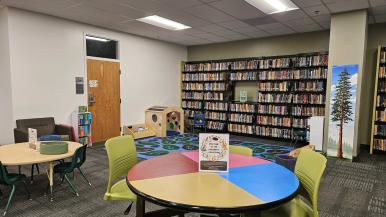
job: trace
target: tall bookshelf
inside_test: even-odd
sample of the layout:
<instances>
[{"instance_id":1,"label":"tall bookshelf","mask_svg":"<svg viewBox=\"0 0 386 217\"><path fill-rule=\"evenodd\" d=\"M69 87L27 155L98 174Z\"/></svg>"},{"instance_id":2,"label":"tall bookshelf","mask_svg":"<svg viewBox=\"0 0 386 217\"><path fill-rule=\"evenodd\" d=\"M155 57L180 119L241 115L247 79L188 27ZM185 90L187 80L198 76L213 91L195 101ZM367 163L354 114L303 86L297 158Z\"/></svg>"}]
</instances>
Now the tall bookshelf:
<instances>
[{"instance_id":1,"label":"tall bookshelf","mask_svg":"<svg viewBox=\"0 0 386 217\"><path fill-rule=\"evenodd\" d=\"M189 114L189 118L193 118L194 112L201 112L206 114L208 124L207 129L219 132L225 132L256 136L264 138L289 141L293 139L294 131L300 130L307 131L308 127L307 119L312 116L324 116L326 92L328 56L326 51L317 53L311 53L270 57L259 57L193 62L184 63L182 69L182 108ZM255 86L259 99L255 102L240 102L234 101L235 87L239 82L250 82ZM303 137L303 142L307 143L307 138Z\"/></svg>"},{"instance_id":2,"label":"tall bookshelf","mask_svg":"<svg viewBox=\"0 0 386 217\"><path fill-rule=\"evenodd\" d=\"M372 121L373 121L371 133L370 150L371 155L374 150L386 151L386 47L378 46L377 55L377 60L376 75L374 93L374 101L373 116Z\"/></svg>"}]
</instances>

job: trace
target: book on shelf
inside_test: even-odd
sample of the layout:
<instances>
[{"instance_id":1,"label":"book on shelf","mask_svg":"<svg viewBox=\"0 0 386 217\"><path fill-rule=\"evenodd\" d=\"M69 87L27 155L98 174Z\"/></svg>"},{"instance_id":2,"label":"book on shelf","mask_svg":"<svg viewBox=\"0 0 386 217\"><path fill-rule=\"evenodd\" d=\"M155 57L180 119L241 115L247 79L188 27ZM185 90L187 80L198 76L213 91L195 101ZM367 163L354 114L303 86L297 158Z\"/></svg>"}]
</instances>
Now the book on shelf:
<instances>
[{"instance_id":1,"label":"book on shelf","mask_svg":"<svg viewBox=\"0 0 386 217\"><path fill-rule=\"evenodd\" d=\"M293 103L298 104L316 104L320 105L321 104L325 104L325 95L321 94L294 94L293 97Z\"/></svg>"},{"instance_id":2,"label":"book on shelf","mask_svg":"<svg viewBox=\"0 0 386 217\"><path fill-rule=\"evenodd\" d=\"M226 90L226 86L225 83L205 83L204 86L204 90L207 91L224 91Z\"/></svg>"},{"instance_id":3,"label":"book on shelf","mask_svg":"<svg viewBox=\"0 0 386 217\"><path fill-rule=\"evenodd\" d=\"M256 119L256 123L259 125L263 125L278 126L290 127L291 125L291 118L287 117L280 117L268 116L264 116L258 115Z\"/></svg>"},{"instance_id":4,"label":"book on shelf","mask_svg":"<svg viewBox=\"0 0 386 217\"><path fill-rule=\"evenodd\" d=\"M261 71L259 75L259 80L287 80L292 79L291 72L291 70L287 69L288 70L274 71Z\"/></svg>"},{"instance_id":5,"label":"book on shelf","mask_svg":"<svg viewBox=\"0 0 386 217\"><path fill-rule=\"evenodd\" d=\"M292 75L292 79L327 79L327 76L328 68L315 68L311 69L303 69L291 70Z\"/></svg>"},{"instance_id":6,"label":"book on shelf","mask_svg":"<svg viewBox=\"0 0 386 217\"><path fill-rule=\"evenodd\" d=\"M252 104L236 103L231 103L229 106L229 111L236 112L244 112L255 113L256 109L256 105Z\"/></svg>"},{"instance_id":7,"label":"book on shelf","mask_svg":"<svg viewBox=\"0 0 386 217\"><path fill-rule=\"evenodd\" d=\"M231 73L230 76L230 80L235 81L242 81L257 80L257 72L255 71L251 72L239 72Z\"/></svg>"},{"instance_id":8,"label":"book on shelf","mask_svg":"<svg viewBox=\"0 0 386 217\"><path fill-rule=\"evenodd\" d=\"M292 123L292 127L303 128L307 128L308 126L308 119L303 119L293 118L292 121L293 121Z\"/></svg>"},{"instance_id":9,"label":"book on shelf","mask_svg":"<svg viewBox=\"0 0 386 217\"><path fill-rule=\"evenodd\" d=\"M285 81L283 82L262 82L258 83L258 90L261 91L281 91L285 92L289 90L290 82Z\"/></svg>"},{"instance_id":10,"label":"book on shelf","mask_svg":"<svg viewBox=\"0 0 386 217\"><path fill-rule=\"evenodd\" d=\"M231 123L229 124L228 125L228 131L231 132L247 134L254 134L254 126L249 125L235 124Z\"/></svg>"},{"instance_id":11,"label":"book on shelf","mask_svg":"<svg viewBox=\"0 0 386 217\"><path fill-rule=\"evenodd\" d=\"M195 109L201 109L203 104L203 102L199 101L182 101L182 108Z\"/></svg>"},{"instance_id":12,"label":"book on shelf","mask_svg":"<svg viewBox=\"0 0 386 217\"><path fill-rule=\"evenodd\" d=\"M183 99L190 100L188 99L195 100L202 100L204 95L202 92L189 92L183 91L182 94L182 99Z\"/></svg>"},{"instance_id":13,"label":"book on shelf","mask_svg":"<svg viewBox=\"0 0 386 217\"><path fill-rule=\"evenodd\" d=\"M228 105L228 103L216 102L206 102L205 105L205 109L208 110L227 111Z\"/></svg>"},{"instance_id":14,"label":"book on shelf","mask_svg":"<svg viewBox=\"0 0 386 217\"><path fill-rule=\"evenodd\" d=\"M232 122L247 123L251 124L253 121L253 115L245 114L230 113L228 117L229 117L228 120Z\"/></svg>"},{"instance_id":15,"label":"book on shelf","mask_svg":"<svg viewBox=\"0 0 386 217\"><path fill-rule=\"evenodd\" d=\"M325 114L325 108L323 107L315 107L299 106L295 106L291 108L291 112L293 116L324 116Z\"/></svg>"},{"instance_id":16,"label":"book on shelf","mask_svg":"<svg viewBox=\"0 0 386 217\"><path fill-rule=\"evenodd\" d=\"M201 81L221 81L225 80L225 74L223 73L187 73L182 75L182 81L188 82Z\"/></svg>"},{"instance_id":17,"label":"book on shelf","mask_svg":"<svg viewBox=\"0 0 386 217\"><path fill-rule=\"evenodd\" d=\"M182 86L182 90L203 90L204 86L203 83L183 83Z\"/></svg>"},{"instance_id":18,"label":"book on shelf","mask_svg":"<svg viewBox=\"0 0 386 217\"><path fill-rule=\"evenodd\" d=\"M386 150L386 140L384 139L374 139L374 149L379 150Z\"/></svg>"},{"instance_id":19,"label":"book on shelf","mask_svg":"<svg viewBox=\"0 0 386 217\"><path fill-rule=\"evenodd\" d=\"M224 130L225 124L227 123L221 122L211 121L207 121L207 128L215 130L219 130L220 131Z\"/></svg>"},{"instance_id":20,"label":"book on shelf","mask_svg":"<svg viewBox=\"0 0 386 217\"><path fill-rule=\"evenodd\" d=\"M319 81L298 81L300 82L295 82L293 85L293 90L296 91L324 91L325 82Z\"/></svg>"},{"instance_id":21,"label":"book on shelf","mask_svg":"<svg viewBox=\"0 0 386 217\"><path fill-rule=\"evenodd\" d=\"M291 103L292 95L290 94L286 94L268 93L259 93L258 96L258 102L265 103Z\"/></svg>"},{"instance_id":22,"label":"book on shelf","mask_svg":"<svg viewBox=\"0 0 386 217\"><path fill-rule=\"evenodd\" d=\"M271 114L284 115L288 114L288 106L284 105L285 106L269 105L258 105L258 113L261 114Z\"/></svg>"},{"instance_id":23,"label":"book on shelf","mask_svg":"<svg viewBox=\"0 0 386 217\"><path fill-rule=\"evenodd\" d=\"M290 129L282 129L270 127L260 126L256 126L256 135L268 137L274 137L278 138L291 139L292 137L292 130Z\"/></svg>"},{"instance_id":24,"label":"book on shelf","mask_svg":"<svg viewBox=\"0 0 386 217\"><path fill-rule=\"evenodd\" d=\"M206 119L211 120L215 120L226 121L227 119L227 113L221 112L208 112L208 110L205 114Z\"/></svg>"},{"instance_id":25,"label":"book on shelf","mask_svg":"<svg viewBox=\"0 0 386 217\"><path fill-rule=\"evenodd\" d=\"M224 100L224 94L220 92L208 92L204 94L204 100L217 100L221 101Z\"/></svg>"},{"instance_id":26,"label":"book on shelf","mask_svg":"<svg viewBox=\"0 0 386 217\"><path fill-rule=\"evenodd\" d=\"M384 47L382 51L381 49L380 56L380 63L386 63L386 51Z\"/></svg>"}]
</instances>

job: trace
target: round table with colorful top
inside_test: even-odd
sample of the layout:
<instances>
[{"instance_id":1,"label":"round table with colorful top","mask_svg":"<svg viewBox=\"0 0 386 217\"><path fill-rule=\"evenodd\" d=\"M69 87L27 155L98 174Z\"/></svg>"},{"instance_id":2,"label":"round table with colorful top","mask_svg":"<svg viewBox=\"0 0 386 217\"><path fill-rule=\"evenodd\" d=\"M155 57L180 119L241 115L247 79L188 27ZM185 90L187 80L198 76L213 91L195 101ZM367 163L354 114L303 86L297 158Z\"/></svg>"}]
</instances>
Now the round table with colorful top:
<instances>
[{"instance_id":1,"label":"round table with colorful top","mask_svg":"<svg viewBox=\"0 0 386 217\"><path fill-rule=\"evenodd\" d=\"M134 166L129 172L127 178L127 183L130 189L138 196L137 203L137 217L148 216L171 216L176 215L183 216L184 213L190 212L212 214L218 214L221 216L227 216L231 214L253 213L256 217L260 211L272 208L280 205L292 199L297 195L299 187L299 181L294 173L279 165L261 158L244 156L236 154L230 154L229 161L229 172L198 172L198 151L191 152L173 153L143 161ZM145 200L166 208L161 210L145 213Z\"/></svg>"}]
</instances>

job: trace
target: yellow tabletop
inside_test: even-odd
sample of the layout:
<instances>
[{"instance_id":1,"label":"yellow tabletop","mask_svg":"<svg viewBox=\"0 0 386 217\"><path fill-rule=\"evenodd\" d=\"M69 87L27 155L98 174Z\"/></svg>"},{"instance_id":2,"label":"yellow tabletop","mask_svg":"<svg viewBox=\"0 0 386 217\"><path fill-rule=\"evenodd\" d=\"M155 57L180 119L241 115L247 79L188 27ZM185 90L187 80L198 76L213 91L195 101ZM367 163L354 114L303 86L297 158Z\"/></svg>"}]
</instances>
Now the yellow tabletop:
<instances>
[{"instance_id":1,"label":"yellow tabletop","mask_svg":"<svg viewBox=\"0 0 386 217\"><path fill-rule=\"evenodd\" d=\"M40 154L38 150L36 150L29 148L29 143L20 143L4 145L0 146L0 160L4 166L25 165L39 163L50 162L67 158L73 156L76 149L82 146L80 143L73 142L69 142L68 148L68 152L64 154L56 155L46 155Z\"/></svg>"}]
</instances>

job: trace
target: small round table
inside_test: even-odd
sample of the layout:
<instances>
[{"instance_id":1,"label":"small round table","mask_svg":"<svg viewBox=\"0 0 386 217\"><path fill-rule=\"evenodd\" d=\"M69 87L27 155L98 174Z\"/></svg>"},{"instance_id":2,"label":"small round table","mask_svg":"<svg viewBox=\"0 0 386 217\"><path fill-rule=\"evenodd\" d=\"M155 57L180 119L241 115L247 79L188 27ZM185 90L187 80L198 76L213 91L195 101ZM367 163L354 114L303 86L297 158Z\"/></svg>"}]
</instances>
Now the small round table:
<instances>
[{"instance_id":1,"label":"small round table","mask_svg":"<svg viewBox=\"0 0 386 217\"><path fill-rule=\"evenodd\" d=\"M29 143L20 143L4 145L0 146L0 160L4 166L16 166L33 164L38 163L49 163L49 170L47 171L47 175L49 180L50 190L50 200L53 201L53 170L54 164L53 166L54 161L63 159L68 158L74 155L76 149L82 146L80 143L72 142L68 142L68 152L64 154L56 155L42 155L39 151L29 148Z\"/></svg>"},{"instance_id":2,"label":"small round table","mask_svg":"<svg viewBox=\"0 0 386 217\"><path fill-rule=\"evenodd\" d=\"M277 206L290 200L296 196L299 188L299 182L296 176L292 172L277 164L255 157L248 157L236 154L230 154L229 173L219 173L198 172L198 151L178 153L173 153L140 162L129 171L127 178L127 183L130 189L138 196L137 207L137 217L148 216L154 216L144 212L144 201L146 200L170 209L188 212L224 214L238 214L252 212L257 212Z\"/></svg>"}]
</instances>

